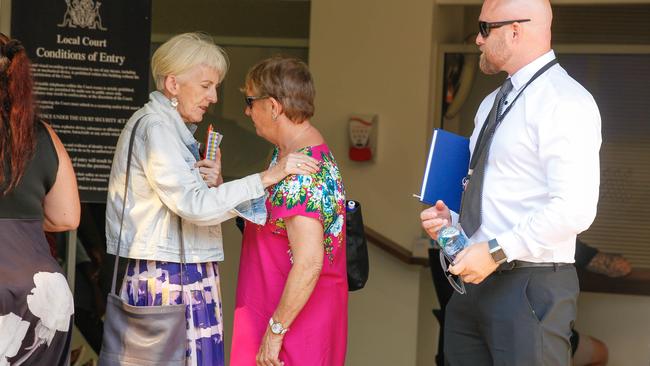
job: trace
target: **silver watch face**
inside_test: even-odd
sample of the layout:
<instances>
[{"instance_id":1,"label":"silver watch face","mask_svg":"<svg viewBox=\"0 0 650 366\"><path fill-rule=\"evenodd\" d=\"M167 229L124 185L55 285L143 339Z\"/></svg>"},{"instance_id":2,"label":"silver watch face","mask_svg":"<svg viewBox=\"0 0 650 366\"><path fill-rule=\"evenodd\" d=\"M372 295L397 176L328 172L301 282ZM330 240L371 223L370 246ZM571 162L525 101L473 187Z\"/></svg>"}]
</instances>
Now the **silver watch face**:
<instances>
[{"instance_id":1,"label":"silver watch face","mask_svg":"<svg viewBox=\"0 0 650 366\"><path fill-rule=\"evenodd\" d=\"M500 264L506 261L507 260L507 256L506 256L504 251L500 248L499 249L491 253L493 260L498 264Z\"/></svg>"},{"instance_id":2,"label":"silver watch face","mask_svg":"<svg viewBox=\"0 0 650 366\"><path fill-rule=\"evenodd\" d=\"M282 330L283 332L283 328L282 325L279 323L275 323L271 325L271 331L275 334L281 334Z\"/></svg>"}]
</instances>

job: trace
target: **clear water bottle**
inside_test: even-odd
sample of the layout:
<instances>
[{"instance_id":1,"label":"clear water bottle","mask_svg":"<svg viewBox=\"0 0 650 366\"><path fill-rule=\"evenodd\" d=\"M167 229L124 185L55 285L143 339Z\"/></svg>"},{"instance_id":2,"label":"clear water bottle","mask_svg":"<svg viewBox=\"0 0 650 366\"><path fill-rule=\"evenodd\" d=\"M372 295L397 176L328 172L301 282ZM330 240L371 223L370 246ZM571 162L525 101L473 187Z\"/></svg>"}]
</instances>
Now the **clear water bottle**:
<instances>
[{"instance_id":1,"label":"clear water bottle","mask_svg":"<svg viewBox=\"0 0 650 366\"><path fill-rule=\"evenodd\" d=\"M454 260L456 255L462 250L469 245L469 240L463 231L459 224L451 226L447 226L441 229L438 234L438 238L437 242L441 248L450 259Z\"/></svg>"}]
</instances>

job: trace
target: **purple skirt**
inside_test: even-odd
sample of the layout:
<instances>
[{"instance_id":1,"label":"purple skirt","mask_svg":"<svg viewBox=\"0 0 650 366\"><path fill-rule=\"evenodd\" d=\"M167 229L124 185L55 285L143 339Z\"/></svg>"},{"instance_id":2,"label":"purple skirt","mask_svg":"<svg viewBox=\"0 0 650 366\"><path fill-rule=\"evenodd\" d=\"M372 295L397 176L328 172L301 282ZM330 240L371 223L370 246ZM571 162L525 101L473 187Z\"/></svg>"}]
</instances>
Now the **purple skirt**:
<instances>
[{"instance_id":1,"label":"purple skirt","mask_svg":"<svg viewBox=\"0 0 650 366\"><path fill-rule=\"evenodd\" d=\"M121 298L133 306L156 306L186 303L187 356L186 365L191 366L224 366L224 352L221 295L217 262L201 263L189 263L184 266L183 293L181 298L180 273L180 264L176 263L145 260L129 259L128 264L121 291Z\"/></svg>"}]
</instances>

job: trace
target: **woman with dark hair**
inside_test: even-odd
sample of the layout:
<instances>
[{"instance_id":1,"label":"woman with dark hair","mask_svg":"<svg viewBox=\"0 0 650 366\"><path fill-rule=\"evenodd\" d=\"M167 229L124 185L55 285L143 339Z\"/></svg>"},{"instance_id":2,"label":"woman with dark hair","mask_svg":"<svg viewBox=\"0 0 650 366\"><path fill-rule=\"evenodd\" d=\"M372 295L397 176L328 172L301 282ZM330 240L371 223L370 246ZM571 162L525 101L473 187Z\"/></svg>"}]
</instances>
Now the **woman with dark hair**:
<instances>
[{"instance_id":1,"label":"woman with dark hair","mask_svg":"<svg viewBox=\"0 0 650 366\"><path fill-rule=\"evenodd\" d=\"M79 224L80 208L76 180L70 159L54 131L36 116L29 59L21 43L0 33L0 251L0 365L67 365L68 359L73 309L73 297L60 267L51 254L43 231L63 231L75 229Z\"/></svg>"},{"instance_id":2,"label":"woman with dark hair","mask_svg":"<svg viewBox=\"0 0 650 366\"><path fill-rule=\"evenodd\" d=\"M252 120L258 135L276 145L271 165L290 153L298 152L317 159L321 167L316 173L301 175L294 174L267 188L266 203L268 214L266 224L260 225L246 221L238 279L231 359L231 366L253 365L276 366L284 365L339 366L344 364L347 340L347 306L348 296L345 243L345 194L340 173L333 155L323 137L310 121L314 113L314 88L311 75L305 63L294 58L274 57L260 62L249 71L245 83L246 113Z\"/></svg>"}]
</instances>

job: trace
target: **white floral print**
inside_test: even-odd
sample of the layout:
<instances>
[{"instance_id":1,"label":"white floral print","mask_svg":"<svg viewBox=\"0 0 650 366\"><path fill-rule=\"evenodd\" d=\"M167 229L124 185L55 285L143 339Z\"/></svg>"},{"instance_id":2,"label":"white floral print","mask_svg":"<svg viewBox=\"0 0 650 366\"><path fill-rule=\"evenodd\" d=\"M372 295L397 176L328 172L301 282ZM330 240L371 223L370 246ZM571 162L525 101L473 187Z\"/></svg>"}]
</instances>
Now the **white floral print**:
<instances>
[{"instance_id":1,"label":"white floral print","mask_svg":"<svg viewBox=\"0 0 650 366\"><path fill-rule=\"evenodd\" d=\"M8 359L15 356L19 350L23 340L29 328L29 322L22 320L22 318L13 313L8 313L10 314L0 316L0 343L0 366L9 366Z\"/></svg>"},{"instance_id":2,"label":"white floral print","mask_svg":"<svg viewBox=\"0 0 650 366\"><path fill-rule=\"evenodd\" d=\"M39 338L44 337L49 345L57 330L65 332L69 330L71 316L74 312L74 304L68 284L64 276L60 273L39 272L34 275L35 287L27 297L28 306L33 315L41 319L37 328L37 334Z\"/></svg>"},{"instance_id":3,"label":"white floral print","mask_svg":"<svg viewBox=\"0 0 650 366\"><path fill-rule=\"evenodd\" d=\"M27 297L27 304L30 311L33 315L40 318L35 328L34 343L25 349L29 352L16 361L13 366L18 366L25 362L36 351L40 345L45 344L50 345L57 331L68 332L70 325L70 318L74 311L74 302L67 281L61 273L41 272L34 274L33 279L35 286Z\"/></svg>"},{"instance_id":4,"label":"white floral print","mask_svg":"<svg viewBox=\"0 0 650 366\"><path fill-rule=\"evenodd\" d=\"M335 222L334 222L330 228L330 231L332 235L337 236L341 233L343 225L343 217L342 215L338 215Z\"/></svg>"}]
</instances>

